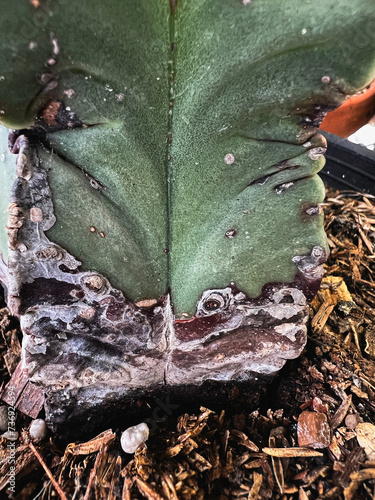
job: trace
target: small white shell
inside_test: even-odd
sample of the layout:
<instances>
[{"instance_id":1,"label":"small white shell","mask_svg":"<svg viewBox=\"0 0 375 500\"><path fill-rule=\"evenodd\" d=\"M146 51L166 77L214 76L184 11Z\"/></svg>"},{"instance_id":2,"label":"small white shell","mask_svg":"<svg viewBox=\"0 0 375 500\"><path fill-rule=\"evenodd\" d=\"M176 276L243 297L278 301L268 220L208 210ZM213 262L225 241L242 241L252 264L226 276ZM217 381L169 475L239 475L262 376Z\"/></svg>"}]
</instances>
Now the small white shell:
<instances>
[{"instance_id":1,"label":"small white shell","mask_svg":"<svg viewBox=\"0 0 375 500\"><path fill-rule=\"evenodd\" d=\"M121 446L125 453L131 454L135 453L138 447L148 439L149 435L149 429L146 423L141 423L137 425L130 427L123 432L121 436Z\"/></svg>"},{"instance_id":2,"label":"small white shell","mask_svg":"<svg viewBox=\"0 0 375 500\"><path fill-rule=\"evenodd\" d=\"M46 438L48 431L45 421L42 419L37 419L32 422L29 430L31 438L33 439L37 439L42 440Z\"/></svg>"}]
</instances>

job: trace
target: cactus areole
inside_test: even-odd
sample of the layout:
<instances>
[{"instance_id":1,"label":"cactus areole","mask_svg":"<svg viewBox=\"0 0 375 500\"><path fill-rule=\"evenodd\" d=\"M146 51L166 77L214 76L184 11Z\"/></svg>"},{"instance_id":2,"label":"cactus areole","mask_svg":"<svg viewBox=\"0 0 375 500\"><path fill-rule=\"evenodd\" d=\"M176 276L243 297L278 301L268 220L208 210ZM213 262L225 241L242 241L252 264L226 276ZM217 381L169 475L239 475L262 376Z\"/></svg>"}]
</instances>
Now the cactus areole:
<instances>
[{"instance_id":1,"label":"cactus areole","mask_svg":"<svg viewBox=\"0 0 375 500\"><path fill-rule=\"evenodd\" d=\"M205 380L223 381L245 380L276 373L288 359L298 357L306 342L307 303L318 289L328 251L320 208L325 188L316 174L324 165L325 140L316 130L326 112L366 85L375 77L375 13L372 0L319 0L302 2L295 0L105 0L18 0L12 3L0 0L0 112L1 128L0 275L12 313L19 316L23 333L21 373L45 394L46 419L54 425L93 405L105 405L154 387L199 385Z\"/></svg>"}]
</instances>

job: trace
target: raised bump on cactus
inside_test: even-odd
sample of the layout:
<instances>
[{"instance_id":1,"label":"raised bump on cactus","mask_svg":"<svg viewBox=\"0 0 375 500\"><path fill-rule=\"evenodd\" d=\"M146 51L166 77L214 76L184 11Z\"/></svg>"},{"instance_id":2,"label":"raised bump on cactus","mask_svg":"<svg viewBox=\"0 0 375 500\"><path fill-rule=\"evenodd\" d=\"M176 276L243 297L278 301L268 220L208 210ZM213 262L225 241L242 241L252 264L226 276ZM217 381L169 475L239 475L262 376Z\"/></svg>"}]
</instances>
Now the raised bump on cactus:
<instances>
[{"instance_id":1,"label":"raised bump on cactus","mask_svg":"<svg viewBox=\"0 0 375 500\"><path fill-rule=\"evenodd\" d=\"M35 7L27 0L19 0L10 12L4 0L0 0L0 117L3 124L16 130L9 132L1 126L2 194L0 201L0 248L7 266L0 260L0 279L5 283L8 305L20 317L23 331L22 364L32 382L39 385L46 394L47 421L57 424L86 410L93 404L108 404L161 385L201 384L205 380L251 380L257 373L274 374L288 359L298 356L306 342L307 304L319 286L327 250L320 209L325 189L316 174L324 165L325 140L316 130L326 111L339 105L345 97L373 80L375 67L375 16L371 0L317 0L311 4L294 0L210 1L179 2L126 0L40 1L38 19L44 19L42 29L36 29ZM359 33L367 39L359 49L353 41Z\"/></svg>"}]
</instances>

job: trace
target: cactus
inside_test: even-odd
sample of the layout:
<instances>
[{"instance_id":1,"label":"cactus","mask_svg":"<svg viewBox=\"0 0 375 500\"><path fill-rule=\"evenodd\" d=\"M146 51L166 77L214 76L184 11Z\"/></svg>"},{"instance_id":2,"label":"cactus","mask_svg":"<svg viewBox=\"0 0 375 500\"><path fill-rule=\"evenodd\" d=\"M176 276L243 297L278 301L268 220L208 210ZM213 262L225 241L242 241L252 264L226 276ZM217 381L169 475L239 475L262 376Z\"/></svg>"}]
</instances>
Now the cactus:
<instances>
[{"instance_id":1,"label":"cactus","mask_svg":"<svg viewBox=\"0 0 375 500\"><path fill-rule=\"evenodd\" d=\"M318 288L327 249L319 205L325 193L317 173L324 164L325 139L316 131L324 114L370 82L375 73L375 16L372 0L320 0L301 2L294 0L197 0L193 2L172 0L79 0L18 0L9 10L7 1L1 0L0 98L2 173L1 222L0 248L4 256L0 274L6 288L9 308L20 317L24 334L22 363L32 381L46 392L47 419L56 422L95 403L112 401L158 385L200 384L203 380L251 379L256 373L273 374L290 358L298 356L306 342L307 302Z\"/></svg>"}]
</instances>

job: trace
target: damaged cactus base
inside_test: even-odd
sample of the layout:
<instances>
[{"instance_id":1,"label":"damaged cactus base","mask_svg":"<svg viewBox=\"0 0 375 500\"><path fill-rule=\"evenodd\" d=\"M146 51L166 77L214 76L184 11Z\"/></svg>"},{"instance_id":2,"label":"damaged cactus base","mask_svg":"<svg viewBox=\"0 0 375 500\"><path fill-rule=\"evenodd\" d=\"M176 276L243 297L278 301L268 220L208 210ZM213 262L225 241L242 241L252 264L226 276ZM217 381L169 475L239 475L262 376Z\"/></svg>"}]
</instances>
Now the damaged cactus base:
<instances>
[{"instance_id":1,"label":"damaged cactus base","mask_svg":"<svg viewBox=\"0 0 375 500\"><path fill-rule=\"evenodd\" d=\"M85 422L94 410L100 415L129 407L130 403L141 396L158 393L181 395L202 393L202 385L217 382L217 387L226 382L236 381L254 384L254 398L259 392L260 374L267 379L280 370L287 360L298 357L306 343L307 302L318 288L326 255L321 247L315 246L309 255L293 257L297 275L292 283L266 284L257 298L249 298L232 283L225 288L206 290L198 301L194 318L175 320L170 295L152 300L135 303L127 299L120 290L114 288L106 277L96 272L82 272L81 263L61 247L51 242L44 233L55 224L51 191L48 182L48 173L41 164L36 150L29 146L27 138L21 135L12 148L17 154L17 178L13 187L7 230L8 238L8 266L2 265L2 279L6 284L8 305L13 314L19 316L23 333L22 358L19 376L29 382L29 392L39 391L41 402L45 394L46 421L54 430L67 428L74 422ZM27 407L20 396L18 407L27 413Z\"/></svg>"},{"instance_id":2,"label":"damaged cactus base","mask_svg":"<svg viewBox=\"0 0 375 500\"><path fill-rule=\"evenodd\" d=\"M99 404L95 404L97 395L95 390L85 389L77 398L70 395L69 400L62 401L61 397L51 394L51 400L47 394L45 409L50 418L48 425L62 440L79 439L80 441L91 438L105 428L109 427L122 429L142 421L147 423L151 433L154 433L158 426L162 425L172 416L176 416L189 412L199 412L199 408L203 406L219 412L225 407L227 414L246 412L250 413L265 404L268 388L273 376L255 376L247 382L220 382L208 380L198 386L190 384L189 385L156 387L135 391L121 398L117 392L108 392L106 397Z\"/></svg>"},{"instance_id":3,"label":"damaged cactus base","mask_svg":"<svg viewBox=\"0 0 375 500\"><path fill-rule=\"evenodd\" d=\"M122 428L137 424L141 421L146 422L152 433L172 416L180 415L186 412L199 412L199 408L203 406L219 412L225 407L227 415L245 412L250 413L260 407L269 407L268 397L275 401L275 395L270 384L275 376L257 375L244 382L233 381L223 382L207 380L200 385L185 384L180 386L155 386L131 391L115 388L95 387L69 391L60 391L48 390L45 395L37 386L29 382L19 366L12 379L12 389L18 384L19 393L17 405L19 410L35 418L39 413L44 416L40 409L44 406L48 426L56 436L63 440L69 441L73 439L82 440L89 439L107 427ZM9 404L14 400L14 394L6 389L2 399Z\"/></svg>"}]
</instances>

